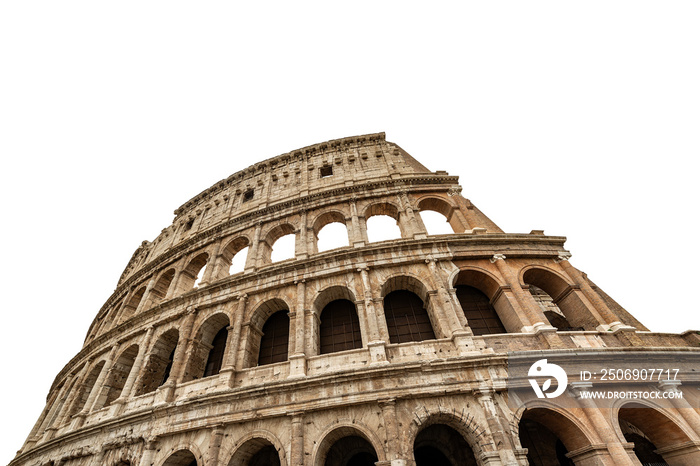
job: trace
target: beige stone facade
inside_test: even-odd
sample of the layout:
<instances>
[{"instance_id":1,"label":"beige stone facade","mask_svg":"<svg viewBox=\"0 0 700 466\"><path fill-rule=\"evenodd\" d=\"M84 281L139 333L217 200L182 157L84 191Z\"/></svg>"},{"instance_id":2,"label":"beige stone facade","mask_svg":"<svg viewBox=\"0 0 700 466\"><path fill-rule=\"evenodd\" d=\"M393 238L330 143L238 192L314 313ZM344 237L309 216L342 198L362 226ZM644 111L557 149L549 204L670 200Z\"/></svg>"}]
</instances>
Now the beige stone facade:
<instances>
[{"instance_id":1,"label":"beige stone facade","mask_svg":"<svg viewBox=\"0 0 700 466\"><path fill-rule=\"evenodd\" d=\"M696 379L685 373L686 398L669 406L623 402L601 411L581 396L576 407L564 411L548 400L536 400L516 410L507 402L508 353L571 354L572 359L634 354L640 358L698 352L698 333L656 334L645 327L569 263L563 237L505 233L462 195L457 177L427 169L381 133L331 141L301 149L255 164L200 193L175 211L175 220L153 242L144 242L132 256L115 289L91 324L83 349L58 374L48 394L46 407L12 465L86 466L91 465L285 465L519 465L532 464L641 464L633 448L651 445L668 464L700 464L700 418ZM401 238L370 243L366 221L377 214L394 218ZM346 226L348 246L319 252L317 242L320 230L334 222ZM423 210L444 214L455 233L429 236L420 215ZM291 233L295 239L294 258L271 262L276 240ZM248 248L243 271L229 272L233 258ZM678 390L677 384L654 384L662 390Z\"/></svg>"}]
</instances>

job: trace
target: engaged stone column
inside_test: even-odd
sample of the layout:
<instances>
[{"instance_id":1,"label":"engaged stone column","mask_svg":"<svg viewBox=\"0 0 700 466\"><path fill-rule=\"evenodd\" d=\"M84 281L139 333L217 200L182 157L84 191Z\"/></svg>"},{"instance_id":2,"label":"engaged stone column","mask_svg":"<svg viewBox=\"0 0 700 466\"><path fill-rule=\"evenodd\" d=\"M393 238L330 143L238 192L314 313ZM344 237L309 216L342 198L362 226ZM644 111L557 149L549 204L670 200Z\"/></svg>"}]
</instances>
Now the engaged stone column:
<instances>
[{"instance_id":1,"label":"engaged stone column","mask_svg":"<svg viewBox=\"0 0 700 466\"><path fill-rule=\"evenodd\" d=\"M207 460L206 464L214 466L219 464L219 454L224 434L224 430L222 425L216 425L212 431L211 438L207 454Z\"/></svg>"},{"instance_id":2,"label":"engaged stone column","mask_svg":"<svg viewBox=\"0 0 700 466\"><path fill-rule=\"evenodd\" d=\"M378 401L381 409L385 427L387 439L387 455L388 463L392 466L405 466L407 463L404 452L402 451L398 426L398 422L395 403L394 399Z\"/></svg>"},{"instance_id":3,"label":"engaged stone column","mask_svg":"<svg viewBox=\"0 0 700 466\"><path fill-rule=\"evenodd\" d=\"M225 365L221 371L229 374L228 376L228 386L233 387L235 380L235 371L238 367L239 361L236 360L239 353L240 339L243 317L246 311L246 307L248 296L246 293L239 296L238 307L235 314L233 328L230 340L230 347L227 342L227 346L225 360Z\"/></svg>"},{"instance_id":4,"label":"engaged stone column","mask_svg":"<svg viewBox=\"0 0 700 466\"><path fill-rule=\"evenodd\" d=\"M97 408L100 400L99 394L103 390L103 386L107 375L111 372L115 355L120 344L116 344L112 348L99 375L92 388L90 394L83 410L85 414L89 413Z\"/></svg>"},{"instance_id":5,"label":"engaged stone column","mask_svg":"<svg viewBox=\"0 0 700 466\"><path fill-rule=\"evenodd\" d=\"M262 224L261 222L258 222L255 227L253 239L250 245L244 268L244 273L254 272L259 265L258 258L261 249L260 244L260 240Z\"/></svg>"},{"instance_id":6,"label":"engaged stone column","mask_svg":"<svg viewBox=\"0 0 700 466\"><path fill-rule=\"evenodd\" d=\"M155 454L157 445L157 437L151 437L153 438L144 439L144 447L139 466L153 466L153 458Z\"/></svg>"},{"instance_id":7,"label":"engaged stone column","mask_svg":"<svg viewBox=\"0 0 700 466\"><path fill-rule=\"evenodd\" d=\"M305 335L305 307L306 303L305 296L305 292L306 288L304 279L295 281L297 298L296 309L294 313L290 313L290 320L294 319L294 339L292 348L293 352L289 357L290 365L290 372L289 377L302 377L306 375Z\"/></svg>"},{"instance_id":8,"label":"engaged stone column","mask_svg":"<svg viewBox=\"0 0 700 466\"><path fill-rule=\"evenodd\" d=\"M215 247L211 254L205 267L204 273L199 285L201 287L207 286L209 284L217 278L220 267L221 256L220 252L221 248L221 241Z\"/></svg>"},{"instance_id":9,"label":"engaged stone column","mask_svg":"<svg viewBox=\"0 0 700 466\"><path fill-rule=\"evenodd\" d=\"M154 331L154 327L150 326L147 330L146 334L143 340L139 345L139 352L134 362L134 364L128 376L119 399L115 400L113 404L121 405L115 415L121 412L121 406L125 402L125 398L130 398L135 396L135 382L142 377L143 364L146 354L149 352L150 344Z\"/></svg>"},{"instance_id":10,"label":"engaged stone column","mask_svg":"<svg viewBox=\"0 0 700 466\"><path fill-rule=\"evenodd\" d=\"M308 247L307 238L308 233L307 228L307 214L306 210L302 210L301 215L300 224L295 236L295 257L298 259L306 259L309 255L310 251Z\"/></svg>"},{"instance_id":11,"label":"engaged stone column","mask_svg":"<svg viewBox=\"0 0 700 466\"><path fill-rule=\"evenodd\" d=\"M570 386L585 414L589 420L593 427L594 434L598 436L602 442L606 444L609 455L613 460L615 465L627 465L631 466L636 464L632 460L622 444L620 442L613 428L602 414L600 409L590 397L582 396L582 393L587 392L592 388L592 384L587 382L571 382Z\"/></svg>"},{"instance_id":12,"label":"engaged stone column","mask_svg":"<svg viewBox=\"0 0 700 466\"><path fill-rule=\"evenodd\" d=\"M290 466L304 466L304 443L303 420L303 413L300 412L289 413L292 418L291 423L292 425L291 430L292 440L291 438Z\"/></svg>"},{"instance_id":13,"label":"engaged stone column","mask_svg":"<svg viewBox=\"0 0 700 466\"><path fill-rule=\"evenodd\" d=\"M669 400L673 406L679 412L681 416L699 437L700 435L700 415L683 396L682 391L678 388L682 383L678 380L662 380L658 385L662 391L669 394Z\"/></svg>"},{"instance_id":14,"label":"engaged stone column","mask_svg":"<svg viewBox=\"0 0 700 466\"><path fill-rule=\"evenodd\" d=\"M154 275L149 281L143 296L136 309L133 315L137 315L143 311L149 309L152 305L153 299L152 301L151 294L152 290L155 285L156 281L156 276Z\"/></svg>"},{"instance_id":15,"label":"engaged stone column","mask_svg":"<svg viewBox=\"0 0 700 466\"><path fill-rule=\"evenodd\" d=\"M503 464L518 464L514 450L515 446L510 435L505 427L501 422L493 397L495 392L493 388L487 387L483 387L476 390L474 394L478 394L478 400L485 414L489 429L496 445L501 445L498 449L498 453Z\"/></svg>"},{"instance_id":16,"label":"engaged stone column","mask_svg":"<svg viewBox=\"0 0 700 466\"><path fill-rule=\"evenodd\" d=\"M360 221L357 210L356 199L353 197L350 204L351 212L351 229L352 233L350 245L354 247L364 247L368 242L366 229L366 225L363 225Z\"/></svg>"},{"instance_id":17,"label":"engaged stone column","mask_svg":"<svg viewBox=\"0 0 700 466\"><path fill-rule=\"evenodd\" d=\"M378 319L371 293L371 288L368 267L362 266L357 269L360 273L363 287L364 305L365 313L369 330L369 338L368 347L372 364L381 363L387 363L385 343L381 338L378 328Z\"/></svg>"}]
</instances>

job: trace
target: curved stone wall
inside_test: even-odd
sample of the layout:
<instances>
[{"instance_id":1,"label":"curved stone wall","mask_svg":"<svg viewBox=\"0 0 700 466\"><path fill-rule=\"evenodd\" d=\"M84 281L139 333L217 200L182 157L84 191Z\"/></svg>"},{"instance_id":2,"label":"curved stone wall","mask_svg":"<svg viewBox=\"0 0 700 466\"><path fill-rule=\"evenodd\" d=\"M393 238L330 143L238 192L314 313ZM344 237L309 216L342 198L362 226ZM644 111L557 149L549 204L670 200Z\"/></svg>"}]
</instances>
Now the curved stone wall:
<instances>
[{"instance_id":1,"label":"curved stone wall","mask_svg":"<svg viewBox=\"0 0 700 466\"><path fill-rule=\"evenodd\" d=\"M414 464L441 454L452 464L526 464L526 452L518 433L520 419L543 423L561 439L578 464L615 464L623 455L633 464L625 440L602 437L600 421L541 415L510 411L505 399L508 351L591 351L689 347L697 344L695 335L654 335L570 264L563 237L550 237L537 230L527 234L506 234L463 196L456 176L430 171L381 133L331 141L277 156L228 177L177 208L174 221L153 242L144 242L132 256L115 289L90 326L83 348L57 376L47 398L47 405L13 465L62 464L202 465L267 464L297 465L352 464ZM394 218L401 238L370 243L366 221L377 214ZM348 246L319 252L317 235L331 222L345 225ZM421 217L422 210L443 214L455 233L429 236ZM294 258L273 262L271 253L278 238L295 235ZM566 422L589 435L583 443L564 441ZM690 443L698 440L690 419L677 421ZM248 251L241 271L229 272L233 258Z\"/></svg>"}]
</instances>

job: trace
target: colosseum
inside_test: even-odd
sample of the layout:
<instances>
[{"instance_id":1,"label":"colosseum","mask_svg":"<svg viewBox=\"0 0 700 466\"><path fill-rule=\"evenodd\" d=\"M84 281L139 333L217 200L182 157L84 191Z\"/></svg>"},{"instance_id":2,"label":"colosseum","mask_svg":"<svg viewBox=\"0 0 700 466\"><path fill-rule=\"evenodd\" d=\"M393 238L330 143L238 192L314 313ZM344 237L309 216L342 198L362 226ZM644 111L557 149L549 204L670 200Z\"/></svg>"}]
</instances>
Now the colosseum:
<instances>
[{"instance_id":1,"label":"colosseum","mask_svg":"<svg viewBox=\"0 0 700 466\"><path fill-rule=\"evenodd\" d=\"M94 318L81 351L58 374L47 396L47 404L11 466L206 466L223 465L342 466L581 465L700 464L699 332L653 333L570 263L564 238L536 230L526 234L505 233L464 196L456 176L431 171L380 133L319 143L254 164L198 194L176 210L174 220L155 240L143 242L130 258L116 288ZM518 369L543 360L558 364L569 383L556 379L564 396L536 395L540 383ZM593 400L587 393L613 385L616 391L652 392L652 397ZM583 376L584 372L635 366L637 376L603 380ZM373 218L392 218L396 237L376 241L371 234ZM432 211L443 216L452 232L432 234L422 214ZM319 240L331 225L342 246L329 249ZM294 243L291 257L275 257L276 246L284 239ZM666 371L663 377L639 376L654 367Z\"/></svg>"}]
</instances>

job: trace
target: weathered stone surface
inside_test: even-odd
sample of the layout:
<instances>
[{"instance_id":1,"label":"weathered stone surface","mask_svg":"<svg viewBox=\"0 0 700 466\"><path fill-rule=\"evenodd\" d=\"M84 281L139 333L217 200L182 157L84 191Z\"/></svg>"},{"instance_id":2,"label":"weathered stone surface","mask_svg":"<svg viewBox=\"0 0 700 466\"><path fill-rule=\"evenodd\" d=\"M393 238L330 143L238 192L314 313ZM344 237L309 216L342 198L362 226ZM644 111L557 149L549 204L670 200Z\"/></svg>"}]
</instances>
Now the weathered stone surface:
<instances>
[{"instance_id":1,"label":"weathered stone surface","mask_svg":"<svg viewBox=\"0 0 700 466\"><path fill-rule=\"evenodd\" d=\"M431 172L381 133L331 141L301 149L255 164L200 193L175 211L175 220L153 242L145 241L132 256L115 289L91 325L83 349L58 374L48 396L45 409L12 465L230 465L247 464L316 465L354 464L411 465L444 456L452 464L528 464L519 431L546 426L543 437L551 441L538 452L556 458L555 440L560 439L575 464L637 464L626 437L634 423L647 422L668 435L657 436L658 448L670 464L700 464L698 411L685 405L647 410L647 418L632 410L617 418L591 414L584 402L571 413L558 412L544 402L515 413L506 402L506 352L569 350L578 352L634 351L642 358L651 351L694 351L700 344L695 334L673 335L651 333L568 262L563 238L546 236L541 231L507 235L463 196L457 178L444 172ZM366 220L375 215L393 216L402 234L400 239L370 243ZM347 246L318 253L317 238L322 228L335 221L347 226ZM455 234L429 236L418 212L429 209L444 214ZM296 236L295 258L273 263L270 255L276 240L289 233ZM425 309L404 322L404 301L391 301L402 292L411 292ZM322 314L337 300L348 301L356 314ZM248 246L244 271L229 275L232 258ZM464 294L471 288L485 315L465 310ZM343 351L327 352L359 332L361 342ZM430 339L414 333L431 329ZM282 324L272 329L272 315Z\"/></svg>"}]
</instances>

